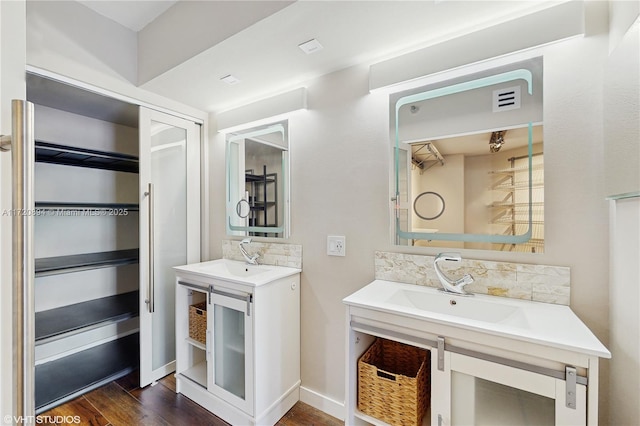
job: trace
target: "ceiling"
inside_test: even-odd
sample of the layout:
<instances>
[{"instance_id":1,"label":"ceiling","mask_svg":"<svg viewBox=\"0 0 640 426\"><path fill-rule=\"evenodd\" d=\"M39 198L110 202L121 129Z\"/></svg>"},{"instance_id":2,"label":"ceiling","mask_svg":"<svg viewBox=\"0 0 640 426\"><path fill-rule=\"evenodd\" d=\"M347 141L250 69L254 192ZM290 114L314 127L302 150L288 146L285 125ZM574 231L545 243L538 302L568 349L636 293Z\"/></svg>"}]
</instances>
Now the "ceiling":
<instances>
[{"instance_id":1,"label":"ceiling","mask_svg":"<svg viewBox=\"0 0 640 426\"><path fill-rule=\"evenodd\" d=\"M76 0L80 3L100 14L136 32L141 30L147 25L176 3L179 0L155 1L157 0L141 1L114 1Z\"/></svg>"},{"instance_id":2,"label":"ceiling","mask_svg":"<svg viewBox=\"0 0 640 426\"><path fill-rule=\"evenodd\" d=\"M358 64L370 64L475 30L497 24L511 18L548 6L550 2L530 1L461 1L447 0L395 1L317 1L299 0L223 40L145 83L140 87L205 111L220 112L270 96L306 85L314 78ZM85 5L135 31L143 30L147 24L173 7L181 7L180 1L81 1ZM302 52L297 45L314 38L322 44L323 49L309 55ZM230 74L240 80L238 84L228 85L219 79ZM216 20L231 19L229 16L211 16L211 27L216 26ZM185 28L168 28L167 31L185 31Z\"/></svg>"}]
</instances>

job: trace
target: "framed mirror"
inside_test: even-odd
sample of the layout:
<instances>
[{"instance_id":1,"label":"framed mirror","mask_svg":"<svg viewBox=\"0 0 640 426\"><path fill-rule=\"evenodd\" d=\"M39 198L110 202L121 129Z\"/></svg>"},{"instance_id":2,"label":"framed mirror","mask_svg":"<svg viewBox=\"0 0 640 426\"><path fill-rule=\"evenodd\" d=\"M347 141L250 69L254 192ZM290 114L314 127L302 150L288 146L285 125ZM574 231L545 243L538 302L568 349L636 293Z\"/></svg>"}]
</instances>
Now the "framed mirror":
<instances>
[{"instance_id":1,"label":"framed mirror","mask_svg":"<svg viewBox=\"0 0 640 426\"><path fill-rule=\"evenodd\" d=\"M287 120L226 134L226 164L227 192L226 219L228 235L252 236L286 238L289 234L289 150L288 125Z\"/></svg>"},{"instance_id":2,"label":"framed mirror","mask_svg":"<svg viewBox=\"0 0 640 426\"><path fill-rule=\"evenodd\" d=\"M542 84L542 58L533 58L390 95L393 153L393 224L395 231L395 244L512 251L542 252L544 247L544 178Z\"/></svg>"}]
</instances>

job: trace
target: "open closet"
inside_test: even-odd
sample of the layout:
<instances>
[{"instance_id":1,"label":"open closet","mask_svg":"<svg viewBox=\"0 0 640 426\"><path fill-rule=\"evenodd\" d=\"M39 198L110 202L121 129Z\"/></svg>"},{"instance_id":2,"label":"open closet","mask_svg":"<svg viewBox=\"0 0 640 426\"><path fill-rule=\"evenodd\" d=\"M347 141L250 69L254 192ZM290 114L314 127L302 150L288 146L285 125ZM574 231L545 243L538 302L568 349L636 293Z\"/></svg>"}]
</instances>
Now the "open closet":
<instances>
[{"instance_id":1,"label":"open closet","mask_svg":"<svg viewBox=\"0 0 640 426\"><path fill-rule=\"evenodd\" d=\"M175 370L174 311L175 284L172 267L199 261L200 191L199 155L200 145L200 127L198 123L125 100L36 74L27 74L27 99L35 104L35 208L34 213L35 291L35 411L40 413L135 370L140 369L140 386L144 386Z\"/></svg>"}]
</instances>

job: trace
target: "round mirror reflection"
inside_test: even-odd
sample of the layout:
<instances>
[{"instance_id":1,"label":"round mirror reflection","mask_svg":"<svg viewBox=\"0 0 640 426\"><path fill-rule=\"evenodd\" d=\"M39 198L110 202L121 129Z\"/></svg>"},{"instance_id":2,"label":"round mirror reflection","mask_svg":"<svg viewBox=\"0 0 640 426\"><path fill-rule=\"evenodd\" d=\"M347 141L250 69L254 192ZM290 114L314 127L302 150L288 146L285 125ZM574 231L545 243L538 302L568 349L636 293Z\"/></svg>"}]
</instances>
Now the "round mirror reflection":
<instances>
[{"instance_id":1,"label":"round mirror reflection","mask_svg":"<svg viewBox=\"0 0 640 426\"><path fill-rule=\"evenodd\" d=\"M420 194L414 199L413 207L415 214L422 219L427 220L433 220L441 216L445 209L445 202L442 196L435 192L428 191Z\"/></svg>"},{"instance_id":2,"label":"round mirror reflection","mask_svg":"<svg viewBox=\"0 0 640 426\"><path fill-rule=\"evenodd\" d=\"M249 215L250 211L250 206L249 202L245 199L241 199L236 205L236 211L237 215L241 218L245 218Z\"/></svg>"}]
</instances>

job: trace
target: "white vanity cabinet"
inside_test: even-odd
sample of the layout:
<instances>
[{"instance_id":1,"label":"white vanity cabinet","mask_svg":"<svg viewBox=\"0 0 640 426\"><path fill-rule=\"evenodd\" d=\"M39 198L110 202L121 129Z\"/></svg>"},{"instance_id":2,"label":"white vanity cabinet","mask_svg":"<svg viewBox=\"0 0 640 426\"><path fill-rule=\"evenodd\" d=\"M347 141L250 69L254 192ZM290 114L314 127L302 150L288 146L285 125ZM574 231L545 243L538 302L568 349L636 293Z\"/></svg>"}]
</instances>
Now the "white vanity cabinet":
<instances>
[{"instance_id":1,"label":"white vanity cabinet","mask_svg":"<svg viewBox=\"0 0 640 426\"><path fill-rule=\"evenodd\" d=\"M260 284L247 275L225 280L207 274L198 267L212 262L176 267L176 342L177 348L176 391L188 397L231 424L254 425L274 425L299 399L300 371L300 280L299 269L283 268L286 275ZM189 306L206 301L206 340L202 343L189 337ZM241 265L247 274L251 274L252 270L280 268L260 265Z\"/></svg>"},{"instance_id":2,"label":"white vanity cabinet","mask_svg":"<svg viewBox=\"0 0 640 426\"><path fill-rule=\"evenodd\" d=\"M610 358L609 352L567 307L476 295L469 298L439 293L434 289L377 280L345 299L347 307L346 378L346 424L386 424L359 411L358 402L357 362L377 336L426 349L431 352L430 391L430 407L422 425L459 425L480 424L503 425L595 425L598 421L598 361L600 357Z\"/></svg>"}]
</instances>

